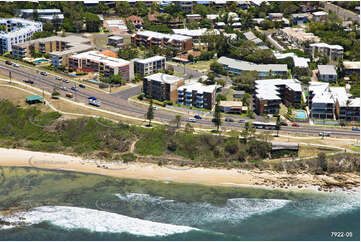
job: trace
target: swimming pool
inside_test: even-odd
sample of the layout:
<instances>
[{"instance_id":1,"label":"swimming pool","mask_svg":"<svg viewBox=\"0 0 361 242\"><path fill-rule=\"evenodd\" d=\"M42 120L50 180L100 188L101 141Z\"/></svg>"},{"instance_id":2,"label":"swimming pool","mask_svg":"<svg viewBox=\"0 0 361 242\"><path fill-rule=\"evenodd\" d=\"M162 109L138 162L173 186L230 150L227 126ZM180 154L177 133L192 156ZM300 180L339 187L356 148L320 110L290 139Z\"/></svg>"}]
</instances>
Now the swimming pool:
<instances>
[{"instance_id":1,"label":"swimming pool","mask_svg":"<svg viewBox=\"0 0 361 242\"><path fill-rule=\"evenodd\" d=\"M48 62L48 60L44 59L40 59L32 62L35 64L40 64L38 63Z\"/></svg>"},{"instance_id":2,"label":"swimming pool","mask_svg":"<svg viewBox=\"0 0 361 242\"><path fill-rule=\"evenodd\" d=\"M295 118L296 117L298 119L306 119L307 117L306 112L303 110L298 110L294 112L296 112Z\"/></svg>"}]
</instances>

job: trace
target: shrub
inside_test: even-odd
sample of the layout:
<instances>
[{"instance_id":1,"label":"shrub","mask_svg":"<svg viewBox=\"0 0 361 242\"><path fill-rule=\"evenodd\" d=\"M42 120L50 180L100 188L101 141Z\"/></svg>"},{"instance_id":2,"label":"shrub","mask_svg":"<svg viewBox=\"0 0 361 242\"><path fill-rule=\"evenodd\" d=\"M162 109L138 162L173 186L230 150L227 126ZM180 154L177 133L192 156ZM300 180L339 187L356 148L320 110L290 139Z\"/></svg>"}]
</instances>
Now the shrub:
<instances>
[{"instance_id":1,"label":"shrub","mask_svg":"<svg viewBox=\"0 0 361 242\"><path fill-rule=\"evenodd\" d=\"M126 154L122 154L121 157L125 163L136 160L137 157L132 153L124 153Z\"/></svg>"}]
</instances>

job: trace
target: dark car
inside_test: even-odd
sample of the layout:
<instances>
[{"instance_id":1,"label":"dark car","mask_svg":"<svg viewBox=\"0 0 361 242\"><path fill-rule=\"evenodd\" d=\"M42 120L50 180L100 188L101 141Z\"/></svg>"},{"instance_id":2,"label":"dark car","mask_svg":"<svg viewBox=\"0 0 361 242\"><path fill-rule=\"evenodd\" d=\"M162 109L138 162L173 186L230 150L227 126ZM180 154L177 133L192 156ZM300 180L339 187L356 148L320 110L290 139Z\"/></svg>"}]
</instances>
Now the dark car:
<instances>
[{"instance_id":1,"label":"dark car","mask_svg":"<svg viewBox=\"0 0 361 242\"><path fill-rule=\"evenodd\" d=\"M286 122L282 121L280 123L281 126L288 126L288 124Z\"/></svg>"},{"instance_id":2,"label":"dark car","mask_svg":"<svg viewBox=\"0 0 361 242\"><path fill-rule=\"evenodd\" d=\"M8 65L12 65L12 62L11 62L7 60L7 61L4 62Z\"/></svg>"},{"instance_id":3,"label":"dark car","mask_svg":"<svg viewBox=\"0 0 361 242\"><path fill-rule=\"evenodd\" d=\"M194 118L197 119L202 119L202 117L198 115L195 115Z\"/></svg>"},{"instance_id":4,"label":"dark car","mask_svg":"<svg viewBox=\"0 0 361 242\"><path fill-rule=\"evenodd\" d=\"M23 82L31 84L34 84L34 81L30 80L23 80Z\"/></svg>"},{"instance_id":5,"label":"dark car","mask_svg":"<svg viewBox=\"0 0 361 242\"><path fill-rule=\"evenodd\" d=\"M79 87L83 88L87 87L83 84L79 84Z\"/></svg>"},{"instance_id":6,"label":"dark car","mask_svg":"<svg viewBox=\"0 0 361 242\"><path fill-rule=\"evenodd\" d=\"M292 123L292 127L299 127L299 124L295 123Z\"/></svg>"},{"instance_id":7,"label":"dark car","mask_svg":"<svg viewBox=\"0 0 361 242\"><path fill-rule=\"evenodd\" d=\"M225 121L228 122L233 122L235 121L231 118L226 118Z\"/></svg>"},{"instance_id":8,"label":"dark car","mask_svg":"<svg viewBox=\"0 0 361 242\"><path fill-rule=\"evenodd\" d=\"M238 123L245 123L247 121L245 120L239 120Z\"/></svg>"},{"instance_id":9,"label":"dark car","mask_svg":"<svg viewBox=\"0 0 361 242\"><path fill-rule=\"evenodd\" d=\"M41 75L46 76L47 76L47 73L45 72L40 72Z\"/></svg>"},{"instance_id":10,"label":"dark car","mask_svg":"<svg viewBox=\"0 0 361 242\"><path fill-rule=\"evenodd\" d=\"M72 86L71 89L71 90L76 91L78 91L78 88L76 86Z\"/></svg>"}]
</instances>

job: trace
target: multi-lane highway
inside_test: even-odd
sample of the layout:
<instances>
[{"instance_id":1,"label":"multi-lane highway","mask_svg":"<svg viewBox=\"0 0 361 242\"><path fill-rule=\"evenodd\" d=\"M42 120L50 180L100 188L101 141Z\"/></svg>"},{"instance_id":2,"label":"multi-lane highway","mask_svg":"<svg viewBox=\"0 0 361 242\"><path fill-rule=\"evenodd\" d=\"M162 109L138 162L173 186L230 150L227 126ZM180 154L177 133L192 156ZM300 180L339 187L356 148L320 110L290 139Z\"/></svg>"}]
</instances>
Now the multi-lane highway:
<instances>
[{"instance_id":1,"label":"multi-lane highway","mask_svg":"<svg viewBox=\"0 0 361 242\"><path fill-rule=\"evenodd\" d=\"M83 103L87 103L89 96L97 97L102 103L101 108L133 117L144 118L144 116L147 111L147 106L133 103L128 101L128 98L137 94L140 93L140 87L134 87L110 94L93 88L78 88L78 91L74 92L74 100ZM56 88L58 92L60 92L62 96L65 96L65 91L60 90L60 87L64 86L70 89L75 83L71 81L70 83L65 83L56 79L54 75L48 73L47 77L40 75L40 71L20 65L20 67L15 67L8 65L3 61L0 61L0 74L4 76L9 76L9 72L11 72L11 79L21 81L27 79L33 80L35 87L51 92ZM295 133L299 133L318 134L319 132L326 131L330 132L334 135L341 136L359 136L359 132L348 129L325 128L325 127L305 125L300 127L282 127L282 132ZM160 108L155 113L155 119L164 122L168 122L175 119L176 113L171 112ZM214 126L209 118L204 118L197 121L197 125L214 128ZM242 124L235 122L223 122L223 128L241 128ZM186 120L188 115L183 115Z\"/></svg>"}]
</instances>

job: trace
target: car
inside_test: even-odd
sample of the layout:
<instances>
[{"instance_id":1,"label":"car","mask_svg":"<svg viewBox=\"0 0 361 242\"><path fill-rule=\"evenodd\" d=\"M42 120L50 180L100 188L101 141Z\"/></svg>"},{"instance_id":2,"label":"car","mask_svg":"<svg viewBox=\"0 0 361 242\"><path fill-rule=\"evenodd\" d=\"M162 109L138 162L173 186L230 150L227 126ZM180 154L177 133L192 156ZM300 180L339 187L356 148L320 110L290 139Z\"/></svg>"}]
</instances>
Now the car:
<instances>
[{"instance_id":1,"label":"car","mask_svg":"<svg viewBox=\"0 0 361 242\"><path fill-rule=\"evenodd\" d=\"M199 115L195 115L194 118L197 119L201 119L203 118Z\"/></svg>"},{"instance_id":2,"label":"car","mask_svg":"<svg viewBox=\"0 0 361 242\"><path fill-rule=\"evenodd\" d=\"M64 91L68 91L68 88L64 86L63 85L60 89Z\"/></svg>"},{"instance_id":3,"label":"car","mask_svg":"<svg viewBox=\"0 0 361 242\"><path fill-rule=\"evenodd\" d=\"M158 108L155 106L152 107L153 110L157 110Z\"/></svg>"},{"instance_id":4,"label":"car","mask_svg":"<svg viewBox=\"0 0 361 242\"><path fill-rule=\"evenodd\" d=\"M231 118L225 118L225 121L228 122L233 122L235 121Z\"/></svg>"},{"instance_id":5,"label":"car","mask_svg":"<svg viewBox=\"0 0 361 242\"><path fill-rule=\"evenodd\" d=\"M360 128L358 127L352 127L352 131L360 131Z\"/></svg>"},{"instance_id":6,"label":"car","mask_svg":"<svg viewBox=\"0 0 361 242\"><path fill-rule=\"evenodd\" d=\"M72 86L71 89L72 90L74 91L78 91L79 90L76 86Z\"/></svg>"},{"instance_id":7,"label":"car","mask_svg":"<svg viewBox=\"0 0 361 242\"><path fill-rule=\"evenodd\" d=\"M245 123L247 121L245 120L239 120L238 123Z\"/></svg>"},{"instance_id":8,"label":"car","mask_svg":"<svg viewBox=\"0 0 361 242\"><path fill-rule=\"evenodd\" d=\"M46 76L47 76L47 73L45 72L40 72L41 75Z\"/></svg>"},{"instance_id":9,"label":"car","mask_svg":"<svg viewBox=\"0 0 361 242\"><path fill-rule=\"evenodd\" d=\"M191 117L190 118L189 117L187 121L189 122L191 122L195 123L196 121L196 119Z\"/></svg>"},{"instance_id":10,"label":"car","mask_svg":"<svg viewBox=\"0 0 361 242\"><path fill-rule=\"evenodd\" d=\"M83 88L87 87L83 84L79 84L79 87Z\"/></svg>"},{"instance_id":11,"label":"car","mask_svg":"<svg viewBox=\"0 0 361 242\"><path fill-rule=\"evenodd\" d=\"M13 67L19 67L19 64L15 63L14 62Z\"/></svg>"},{"instance_id":12,"label":"car","mask_svg":"<svg viewBox=\"0 0 361 242\"><path fill-rule=\"evenodd\" d=\"M7 60L7 61L4 62L8 65L12 65L12 62L11 62Z\"/></svg>"},{"instance_id":13,"label":"car","mask_svg":"<svg viewBox=\"0 0 361 242\"><path fill-rule=\"evenodd\" d=\"M320 131L319 136L327 137L330 137L331 135L331 133L329 132L323 131L325 132L321 132Z\"/></svg>"},{"instance_id":14,"label":"car","mask_svg":"<svg viewBox=\"0 0 361 242\"><path fill-rule=\"evenodd\" d=\"M63 82L68 83L70 83L70 81L66 79L63 79Z\"/></svg>"},{"instance_id":15,"label":"car","mask_svg":"<svg viewBox=\"0 0 361 242\"><path fill-rule=\"evenodd\" d=\"M281 126L288 126L288 124L286 122L282 121L280 123Z\"/></svg>"},{"instance_id":16,"label":"car","mask_svg":"<svg viewBox=\"0 0 361 242\"><path fill-rule=\"evenodd\" d=\"M60 77L56 76L56 80L60 80L61 82L62 78Z\"/></svg>"},{"instance_id":17,"label":"car","mask_svg":"<svg viewBox=\"0 0 361 242\"><path fill-rule=\"evenodd\" d=\"M31 84L34 84L34 81L30 80L23 80L23 82Z\"/></svg>"},{"instance_id":18,"label":"car","mask_svg":"<svg viewBox=\"0 0 361 242\"><path fill-rule=\"evenodd\" d=\"M66 93L66 97L71 98L73 98L73 94L71 93Z\"/></svg>"},{"instance_id":19,"label":"car","mask_svg":"<svg viewBox=\"0 0 361 242\"><path fill-rule=\"evenodd\" d=\"M292 123L292 127L299 127L299 124L295 123Z\"/></svg>"}]
</instances>

